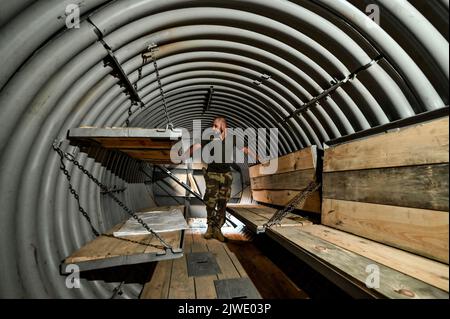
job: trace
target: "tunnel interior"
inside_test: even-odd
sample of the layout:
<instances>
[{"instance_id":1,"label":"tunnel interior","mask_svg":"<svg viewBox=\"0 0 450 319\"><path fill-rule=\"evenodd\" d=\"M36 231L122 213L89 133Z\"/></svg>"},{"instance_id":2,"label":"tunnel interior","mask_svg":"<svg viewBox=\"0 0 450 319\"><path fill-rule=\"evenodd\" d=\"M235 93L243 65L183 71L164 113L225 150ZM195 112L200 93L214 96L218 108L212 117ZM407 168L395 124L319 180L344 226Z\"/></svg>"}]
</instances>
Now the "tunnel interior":
<instances>
[{"instance_id":1,"label":"tunnel interior","mask_svg":"<svg viewBox=\"0 0 450 319\"><path fill-rule=\"evenodd\" d=\"M80 289L66 289L66 276L60 276L59 263L72 252L94 238L89 225L80 213L60 168L59 156L51 146L56 141L102 184L122 190L116 194L131 210L189 202L189 217L205 217L204 207L150 165L145 165L119 152L95 148L80 148L68 142L67 131L76 127L120 127L165 128L169 122L175 127L189 130L208 128L215 117L225 116L231 128L279 128L278 151L267 156L280 156L315 145L320 149L327 145L359 139L395 128L448 115L449 52L448 48L449 0L377 0L290 0L114 0L45 1L22 0L0 2L0 208L0 296L7 298L109 298L118 282L84 279ZM103 232L125 218L123 210L73 165L68 165L71 181L94 225ZM232 203L250 203L248 165L241 165L234 172ZM131 281L122 286L122 298L137 298L143 285ZM186 181L188 169L178 168L173 171ZM201 190L205 187L199 170L193 170Z\"/></svg>"}]
</instances>

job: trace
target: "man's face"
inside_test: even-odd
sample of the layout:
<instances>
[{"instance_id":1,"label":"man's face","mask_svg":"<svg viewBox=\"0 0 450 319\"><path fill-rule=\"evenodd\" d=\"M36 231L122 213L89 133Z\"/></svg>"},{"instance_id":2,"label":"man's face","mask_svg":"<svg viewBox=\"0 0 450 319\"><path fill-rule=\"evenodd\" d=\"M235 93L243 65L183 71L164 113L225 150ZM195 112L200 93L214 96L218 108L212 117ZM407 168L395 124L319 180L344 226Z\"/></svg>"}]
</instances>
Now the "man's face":
<instances>
[{"instance_id":1,"label":"man's face","mask_svg":"<svg viewBox=\"0 0 450 319\"><path fill-rule=\"evenodd\" d=\"M213 125L212 127L214 131L220 132L220 125L219 120L214 120Z\"/></svg>"}]
</instances>

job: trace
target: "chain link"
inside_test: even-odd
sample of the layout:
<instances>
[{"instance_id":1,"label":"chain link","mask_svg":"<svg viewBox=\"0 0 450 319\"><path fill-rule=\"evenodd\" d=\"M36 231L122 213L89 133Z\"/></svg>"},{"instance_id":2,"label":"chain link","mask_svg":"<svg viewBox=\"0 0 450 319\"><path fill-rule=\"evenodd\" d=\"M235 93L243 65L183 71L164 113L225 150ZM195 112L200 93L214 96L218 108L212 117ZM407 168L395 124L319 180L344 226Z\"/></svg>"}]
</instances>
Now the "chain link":
<instances>
[{"instance_id":1,"label":"chain link","mask_svg":"<svg viewBox=\"0 0 450 319\"><path fill-rule=\"evenodd\" d=\"M309 196L313 193L320 187L320 183L313 181L308 184L306 189L300 192L283 208L276 211L272 217L270 218L268 222L263 225L264 228L273 226L274 225L280 225L282 220L286 215L290 213L298 206L303 204Z\"/></svg>"},{"instance_id":2,"label":"chain link","mask_svg":"<svg viewBox=\"0 0 450 319\"><path fill-rule=\"evenodd\" d=\"M157 46L153 44L150 48L150 57L153 64L158 84L158 85L162 99L166 118L167 122L167 128L172 129L173 129L173 125L170 120L168 113L167 105L164 92L162 85L159 71L156 58L155 52L157 51Z\"/></svg>"},{"instance_id":3,"label":"chain link","mask_svg":"<svg viewBox=\"0 0 450 319\"><path fill-rule=\"evenodd\" d=\"M81 205L79 199L79 194L76 192L71 183L71 177L64 163L64 159L66 159L79 169L104 192L108 191L107 186L103 184L96 178L75 159L73 155L62 150L56 141L53 144L53 148L58 154L60 158L60 167L69 182L69 189L71 194L73 195L77 202L79 210L89 223L93 232L98 237L100 234L92 224L92 222L88 214ZM135 213L118 198L110 192L105 193L110 197L128 214L146 229L150 234L158 239L162 244L164 249L173 249L170 245L154 231ZM160 248L159 246L149 244L119 237L115 237L109 234L102 234L102 235L120 239L144 245L157 247Z\"/></svg>"}]
</instances>

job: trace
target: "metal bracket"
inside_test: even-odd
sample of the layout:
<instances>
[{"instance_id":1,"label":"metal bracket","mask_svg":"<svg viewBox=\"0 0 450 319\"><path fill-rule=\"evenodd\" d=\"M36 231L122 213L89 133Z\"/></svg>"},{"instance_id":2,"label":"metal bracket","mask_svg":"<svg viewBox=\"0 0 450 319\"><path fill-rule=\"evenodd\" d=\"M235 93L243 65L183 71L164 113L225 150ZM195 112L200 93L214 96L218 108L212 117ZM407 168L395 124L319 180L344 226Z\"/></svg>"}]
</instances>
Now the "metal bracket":
<instances>
[{"instance_id":1,"label":"metal bracket","mask_svg":"<svg viewBox=\"0 0 450 319\"><path fill-rule=\"evenodd\" d=\"M210 89L209 87L206 99L206 103L203 111L205 112L209 110L211 105L213 93L214 93L214 89L213 86L210 86Z\"/></svg>"},{"instance_id":2,"label":"metal bracket","mask_svg":"<svg viewBox=\"0 0 450 319\"><path fill-rule=\"evenodd\" d=\"M127 75L118 61L109 45L104 41L102 32L88 17L87 21L94 27L94 31L98 37L98 41L102 44L107 52L107 56L104 58L104 62L105 66L108 66L112 68L111 74L115 77L119 79L119 85L125 88L126 92L129 96L131 100L141 105L144 105L137 92L127 76Z\"/></svg>"},{"instance_id":3,"label":"metal bracket","mask_svg":"<svg viewBox=\"0 0 450 319\"><path fill-rule=\"evenodd\" d=\"M215 280L214 282L218 299L261 299L261 295L259 293L251 280L247 276L242 278L238 278L219 280Z\"/></svg>"},{"instance_id":4,"label":"metal bracket","mask_svg":"<svg viewBox=\"0 0 450 319\"><path fill-rule=\"evenodd\" d=\"M220 267L217 263L215 256L210 252L197 252L193 253L186 254L187 270L189 277L195 277L212 275L216 275L221 273Z\"/></svg>"}]
</instances>

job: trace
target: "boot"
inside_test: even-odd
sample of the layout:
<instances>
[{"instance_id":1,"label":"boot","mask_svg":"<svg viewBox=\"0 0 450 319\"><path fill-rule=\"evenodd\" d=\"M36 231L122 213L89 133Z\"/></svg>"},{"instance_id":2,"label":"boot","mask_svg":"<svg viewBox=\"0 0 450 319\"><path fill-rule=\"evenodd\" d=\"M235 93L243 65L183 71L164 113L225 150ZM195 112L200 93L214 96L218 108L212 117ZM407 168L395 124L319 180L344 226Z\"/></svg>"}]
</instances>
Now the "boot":
<instances>
[{"instance_id":1,"label":"boot","mask_svg":"<svg viewBox=\"0 0 450 319\"><path fill-rule=\"evenodd\" d=\"M227 240L227 238L222 234L221 229L216 227L215 229L214 227L213 234L214 238L215 238L221 242L226 242Z\"/></svg>"},{"instance_id":2,"label":"boot","mask_svg":"<svg viewBox=\"0 0 450 319\"><path fill-rule=\"evenodd\" d=\"M213 227L210 225L209 224L206 232L204 235L204 238L207 239L211 239L213 237L214 231Z\"/></svg>"}]
</instances>

